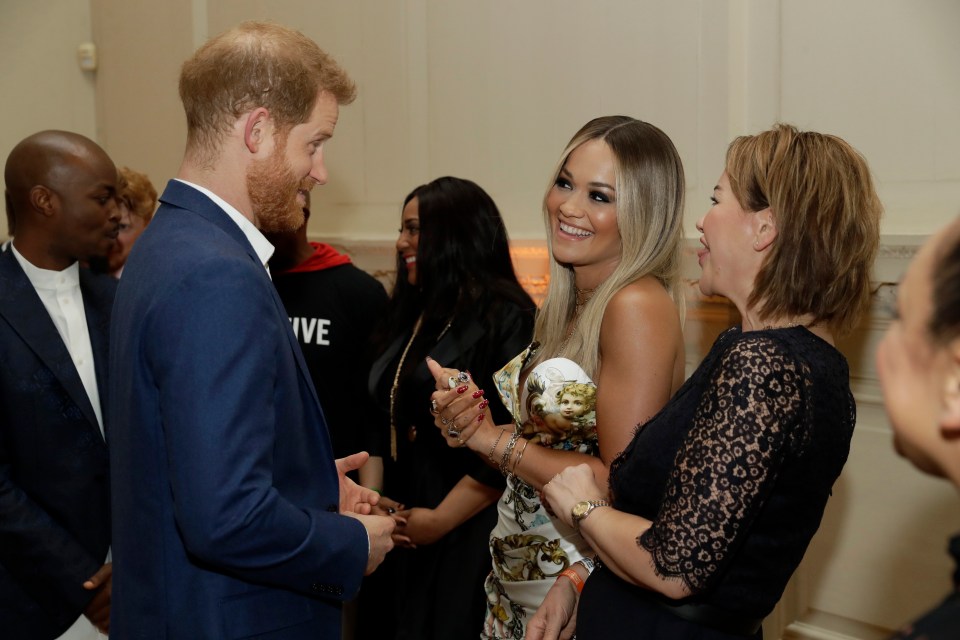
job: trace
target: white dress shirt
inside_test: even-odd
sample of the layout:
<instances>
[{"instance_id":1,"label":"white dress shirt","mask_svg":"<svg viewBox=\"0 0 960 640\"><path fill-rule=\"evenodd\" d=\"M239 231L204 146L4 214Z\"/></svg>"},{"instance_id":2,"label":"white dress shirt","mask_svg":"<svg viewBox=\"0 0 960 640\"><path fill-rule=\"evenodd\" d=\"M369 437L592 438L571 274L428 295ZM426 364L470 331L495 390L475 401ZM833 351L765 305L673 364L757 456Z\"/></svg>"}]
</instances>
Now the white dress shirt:
<instances>
[{"instance_id":1,"label":"white dress shirt","mask_svg":"<svg viewBox=\"0 0 960 640\"><path fill-rule=\"evenodd\" d=\"M79 264L75 263L60 272L39 268L31 263L11 244L12 252L39 296L64 343L73 361L96 416L101 435L103 435L103 422L97 383L94 359L88 330L79 280Z\"/></svg>"}]
</instances>

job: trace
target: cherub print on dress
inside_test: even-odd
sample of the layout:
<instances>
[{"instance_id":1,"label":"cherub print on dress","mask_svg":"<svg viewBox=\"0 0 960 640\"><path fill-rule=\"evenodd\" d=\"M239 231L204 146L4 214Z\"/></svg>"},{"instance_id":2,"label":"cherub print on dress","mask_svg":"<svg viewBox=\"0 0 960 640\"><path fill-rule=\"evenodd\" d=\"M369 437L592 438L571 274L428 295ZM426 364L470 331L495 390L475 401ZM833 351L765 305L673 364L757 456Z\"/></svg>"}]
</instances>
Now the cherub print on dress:
<instances>
[{"instance_id":1,"label":"cherub print on dress","mask_svg":"<svg viewBox=\"0 0 960 640\"><path fill-rule=\"evenodd\" d=\"M552 366L541 366L529 376L526 386L526 399L527 419L523 426L523 434L547 446L562 440L569 440L574 447L595 431L596 415L596 387L592 382L566 378L559 368Z\"/></svg>"}]
</instances>

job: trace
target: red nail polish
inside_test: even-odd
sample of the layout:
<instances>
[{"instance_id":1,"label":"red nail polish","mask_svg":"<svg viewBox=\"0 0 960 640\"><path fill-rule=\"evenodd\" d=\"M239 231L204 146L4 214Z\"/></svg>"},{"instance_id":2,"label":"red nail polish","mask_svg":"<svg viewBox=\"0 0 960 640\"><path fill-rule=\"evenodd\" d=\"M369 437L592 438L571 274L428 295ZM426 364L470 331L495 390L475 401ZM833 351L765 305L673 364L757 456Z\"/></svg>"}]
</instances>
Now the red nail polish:
<instances>
[{"instance_id":1,"label":"red nail polish","mask_svg":"<svg viewBox=\"0 0 960 640\"><path fill-rule=\"evenodd\" d=\"M482 413L478 415L477 420L478 423L482 423L485 417L485 414Z\"/></svg>"},{"instance_id":2,"label":"red nail polish","mask_svg":"<svg viewBox=\"0 0 960 640\"><path fill-rule=\"evenodd\" d=\"M486 408L488 406L489 402L488 400L484 399L478 406L479 409L482 410Z\"/></svg>"},{"instance_id":3,"label":"red nail polish","mask_svg":"<svg viewBox=\"0 0 960 640\"><path fill-rule=\"evenodd\" d=\"M468 388L467 384L462 386L458 387L456 390L458 394L462 394L465 393Z\"/></svg>"},{"instance_id":4,"label":"red nail polish","mask_svg":"<svg viewBox=\"0 0 960 640\"><path fill-rule=\"evenodd\" d=\"M472 396L475 399L482 397L484 395L484 391L483 389L479 389L473 393Z\"/></svg>"}]
</instances>

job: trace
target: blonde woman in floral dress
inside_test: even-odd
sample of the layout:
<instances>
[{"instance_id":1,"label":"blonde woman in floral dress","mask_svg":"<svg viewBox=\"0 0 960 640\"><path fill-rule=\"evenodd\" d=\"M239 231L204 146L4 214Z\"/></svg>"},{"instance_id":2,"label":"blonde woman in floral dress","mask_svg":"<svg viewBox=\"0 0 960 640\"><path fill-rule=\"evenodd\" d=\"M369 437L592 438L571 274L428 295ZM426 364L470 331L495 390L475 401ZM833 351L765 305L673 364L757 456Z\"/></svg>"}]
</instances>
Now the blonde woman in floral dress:
<instances>
[{"instance_id":1,"label":"blonde woman in floral dress","mask_svg":"<svg viewBox=\"0 0 960 640\"><path fill-rule=\"evenodd\" d=\"M551 284L535 326L535 342L494 376L496 390L514 418L511 425L496 425L490 420L483 394L468 374L428 360L438 388L431 401L437 424L450 446L470 448L507 476L507 487L498 504L499 519L489 541L493 565L485 586L488 602L482 638L522 639L527 623L556 579L582 581L588 575L592 553L580 535L545 509L539 493L545 483L566 466L588 462L600 480L606 482L609 462L628 444L636 425L657 413L683 381L684 365L678 272L684 189L683 165L671 140L655 126L624 116L608 116L589 121L567 145L553 173L543 206L551 257Z\"/></svg>"}]
</instances>

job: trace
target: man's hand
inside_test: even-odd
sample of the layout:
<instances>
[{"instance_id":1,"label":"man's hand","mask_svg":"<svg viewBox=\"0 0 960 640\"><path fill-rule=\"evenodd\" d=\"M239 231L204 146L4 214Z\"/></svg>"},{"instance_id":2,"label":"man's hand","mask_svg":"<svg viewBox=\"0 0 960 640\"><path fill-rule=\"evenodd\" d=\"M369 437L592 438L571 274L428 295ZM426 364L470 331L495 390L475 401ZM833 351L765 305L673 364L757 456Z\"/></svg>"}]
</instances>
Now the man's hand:
<instances>
[{"instance_id":1,"label":"man's hand","mask_svg":"<svg viewBox=\"0 0 960 640\"><path fill-rule=\"evenodd\" d=\"M365 575L370 575L382 562L387 554L394 546L392 536L396 523L392 518L383 516L367 515L344 511L343 515L357 519L366 528L369 544L369 555Z\"/></svg>"},{"instance_id":2,"label":"man's hand","mask_svg":"<svg viewBox=\"0 0 960 640\"><path fill-rule=\"evenodd\" d=\"M352 512L365 515L370 514L373 506L377 505L381 496L375 491L357 484L345 474L351 471L356 470L363 466L369 457L368 452L361 452L336 460L336 466L339 477L340 497L340 513Z\"/></svg>"},{"instance_id":3,"label":"man's hand","mask_svg":"<svg viewBox=\"0 0 960 640\"><path fill-rule=\"evenodd\" d=\"M84 614L99 631L104 634L109 634L111 592L112 588L112 563L106 563L89 579L82 584L84 589L97 591L93 598L84 610Z\"/></svg>"},{"instance_id":4,"label":"man's hand","mask_svg":"<svg viewBox=\"0 0 960 640\"><path fill-rule=\"evenodd\" d=\"M525 640L568 640L573 637L576 626L576 614L579 595L573 582L565 577L560 577L549 590L543 602L527 625Z\"/></svg>"}]
</instances>

